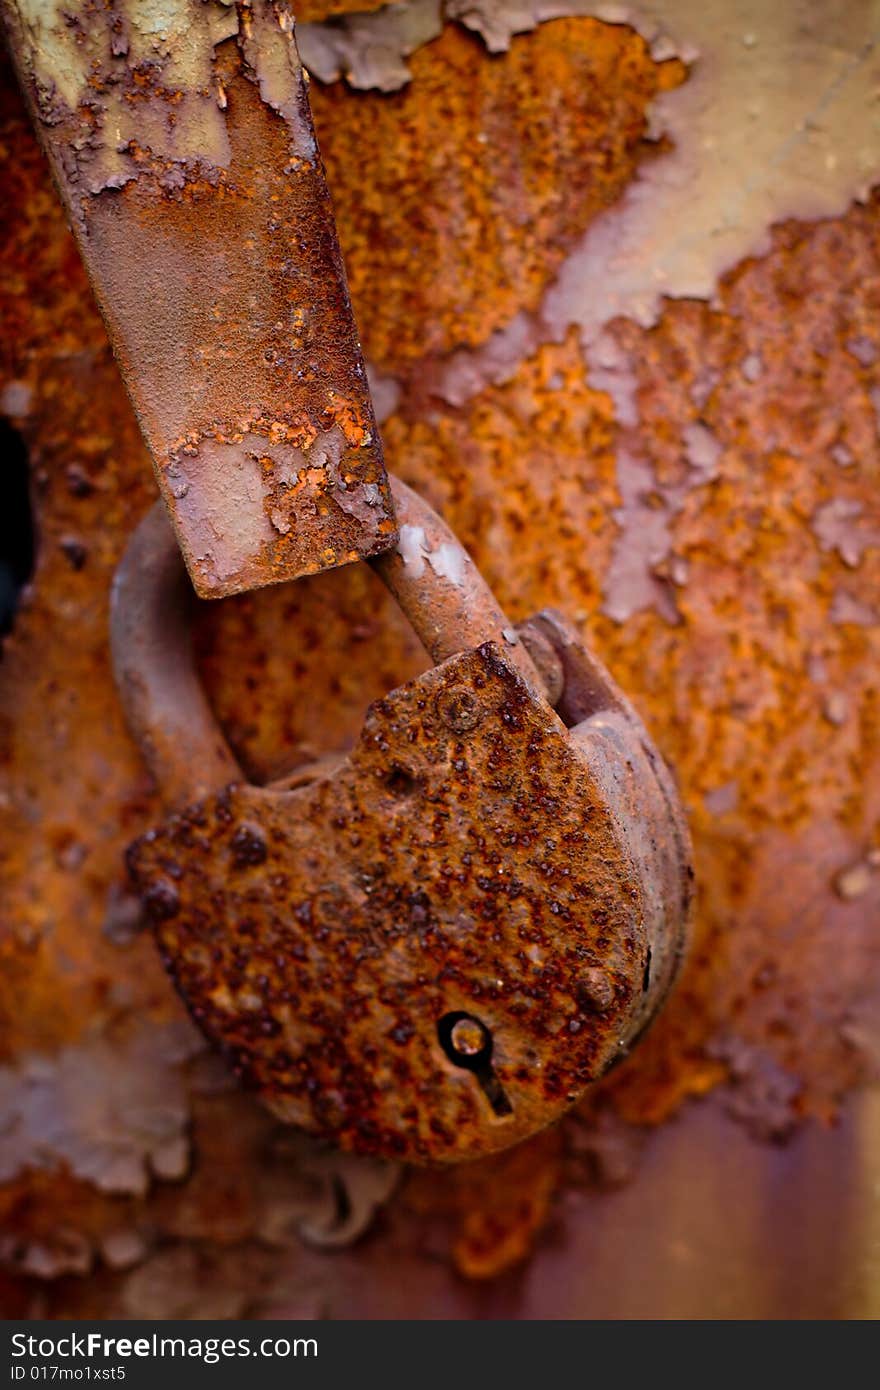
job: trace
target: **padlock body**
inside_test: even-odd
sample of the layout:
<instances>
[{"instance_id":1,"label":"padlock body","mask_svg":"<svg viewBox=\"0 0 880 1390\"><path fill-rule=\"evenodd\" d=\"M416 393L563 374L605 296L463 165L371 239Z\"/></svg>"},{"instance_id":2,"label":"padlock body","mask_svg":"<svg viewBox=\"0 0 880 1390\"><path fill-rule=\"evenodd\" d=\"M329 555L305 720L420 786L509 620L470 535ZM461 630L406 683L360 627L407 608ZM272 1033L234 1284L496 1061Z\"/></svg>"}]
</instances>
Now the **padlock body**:
<instances>
[{"instance_id":1,"label":"padlock body","mask_svg":"<svg viewBox=\"0 0 880 1390\"><path fill-rule=\"evenodd\" d=\"M354 1151L428 1163L470 1158L508 1146L557 1119L622 1054L660 1005L680 956L686 905L657 901L650 845L634 852L615 792L628 762L627 733L575 736L493 642L450 659L372 706L351 757L309 785L288 792L237 784L192 805L134 844L128 857L134 880L151 911L162 956L195 1019L278 1116Z\"/></svg>"}]
</instances>

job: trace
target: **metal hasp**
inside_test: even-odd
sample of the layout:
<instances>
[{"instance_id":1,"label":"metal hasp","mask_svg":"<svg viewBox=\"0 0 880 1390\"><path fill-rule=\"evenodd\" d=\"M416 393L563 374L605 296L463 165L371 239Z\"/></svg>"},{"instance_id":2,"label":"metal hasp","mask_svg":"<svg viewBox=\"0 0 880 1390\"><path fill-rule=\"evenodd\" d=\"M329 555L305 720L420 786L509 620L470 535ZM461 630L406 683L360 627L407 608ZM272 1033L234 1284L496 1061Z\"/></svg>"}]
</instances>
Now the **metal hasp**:
<instances>
[{"instance_id":1,"label":"metal hasp","mask_svg":"<svg viewBox=\"0 0 880 1390\"><path fill-rule=\"evenodd\" d=\"M86 0L2 0L11 47L140 422L193 584L201 597L215 597L288 579L378 553L394 542L395 528L383 459L307 95L307 81L295 47L292 14L284 0L125 0L105 7Z\"/></svg>"},{"instance_id":2,"label":"metal hasp","mask_svg":"<svg viewBox=\"0 0 880 1390\"><path fill-rule=\"evenodd\" d=\"M633 710L565 621L548 611L514 630L461 546L427 505L395 481L401 549L374 562L438 666L373 704L351 755L303 769L279 785L247 785L207 705L186 646L184 620L168 625L181 591L182 567L162 510L148 514L130 543L114 584L111 621L114 667L129 723L174 813L130 848L129 869L153 921L163 959L198 1024L277 1115L346 1148L427 1164L467 1159L509 1146L557 1119L631 1046L662 1005L683 956L691 895L690 843L673 781Z\"/></svg>"}]
</instances>

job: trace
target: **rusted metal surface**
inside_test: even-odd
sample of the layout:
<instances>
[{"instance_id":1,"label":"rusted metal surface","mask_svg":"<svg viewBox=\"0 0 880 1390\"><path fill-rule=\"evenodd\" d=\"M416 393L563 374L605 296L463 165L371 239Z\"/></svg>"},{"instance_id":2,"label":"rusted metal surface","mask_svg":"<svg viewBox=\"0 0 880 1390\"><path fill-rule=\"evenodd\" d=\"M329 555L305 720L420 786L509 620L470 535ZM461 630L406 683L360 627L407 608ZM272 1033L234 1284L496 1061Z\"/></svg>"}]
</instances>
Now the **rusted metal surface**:
<instances>
[{"instance_id":1,"label":"rusted metal surface","mask_svg":"<svg viewBox=\"0 0 880 1390\"><path fill-rule=\"evenodd\" d=\"M385 444L396 468L451 520L514 621L549 604L564 608L636 703L676 774L692 825L699 882L695 946L681 984L647 1037L559 1127L501 1156L405 1179L370 1239L328 1261L281 1228L309 1190L291 1161L268 1164L273 1121L242 1094L210 1091L199 1055L186 1062L153 1041L183 1011L122 887L123 846L163 814L122 720L107 658L109 584L134 522L153 500L148 461L73 246L13 85L3 87L2 366L0 400L29 447L39 539L37 571L3 651L2 938L3 1081L19 1097L29 1065L51 1073L65 1123L30 1144L14 1122L4 1137L0 1219L16 1253L5 1248L4 1304L59 1315L199 1316L269 1310L309 1316L506 1316L876 1316L880 1307L876 1183L880 1138L876 1110L879 875L869 856L878 846L876 672L880 663L880 550L862 541L878 526L875 392L880 388L880 208L869 193L822 222L799 207L704 300L669 301L651 328L629 319L612 325L617 364L595 376L580 340L533 325L506 363L481 350L467 368L477 393L455 403L428 392L458 341L484 348L482 336L540 297L584 226L616 228L614 199L676 158L648 142L648 104L681 63L662 61L627 27L576 18L541 25L494 59L452 25L411 58L412 84L392 97L312 84L312 100L367 356L387 378ZM264 782L352 743L368 703L426 665L406 623L366 565L199 609L194 623L198 664L213 708L248 776ZM98 1187L85 1159L106 1136L95 1108L106 1097L116 1139L139 1151L150 1074L182 1094L180 1127L189 1155L173 1182L150 1169L138 1192L118 1170ZM76 1065L89 1077L89 1106L78 1110L62 1084ZM320 22L318 0L302 16Z\"/></svg>"},{"instance_id":2,"label":"rusted metal surface","mask_svg":"<svg viewBox=\"0 0 880 1390\"><path fill-rule=\"evenodd\" d=\"M125 562L117 571L111 593L111 637L116 676L129 724L137 738L152 773L170 804L206 793L242 777L240 768L216 723L196 671L190 636L192 593L164 508L158 503L136 529L127 549Z\"/></svg>"},{"instance_id":3,"label":"rusted metal surface","mask_svg":"<svg viewBox=\"0 0 880 1390\"><path fill-rule=\"evenodd\" d=\"M635 712L561 619L545 614L530 624L560 663L562 721L544 700L538 675L522 643L468 557L437 515L404 486L394 484L401 529L400 552L376 564L439 666L373 704L350 758L306 770L297 788L223 784L242 780L205 701L179 626L166 625L175 542L159 510L148 514L127 550L113 587L113 660L127 716L160 787L172 803L215 786L217 794L191 803L131 847L128 864L154 926L161 955L195 1021L280 1118L356 1152L424 1163L470 1158L515 1144L558 1118L634 1043L662 1005L682 960L690 907L689 841L672 783Z\"/></svg>"},{"instance_id":4,"label":"rusted metal surface","mask_svg":"<svg viewBox=\"0 0 880 1390\"><path fill-rule=\"evenodd\" d=\"M460 350L492 343L492 334L513 322L525 329L522 312L534 310L582 233L640 176L649 177L658 152L647 115L652 101L682 84L688 69L676 55L655 61L643 39L629 28L580 17L541 25L525 39L515 39L504 57L488 57L479 41L448 24L437 40L418 49L408 63L413 79L405 89L385 96L353 94L340 84L310 88L348 273L368 361L402 381L422 401L440 363L454 370ZM349 121L356 122L370 157L365 165L351 157ZM466 363L463 374L455 372L455 390L467 392L471 371ZM319 3L298 12L298 19L310 20L324 8ZM501 370L512 361L502 355L492 364ZM364 192L363 168L369 167L369 195ZM511 355L515 363L525 344L521 341ZM392 470L403 472L399 455Z\"/></svg>"},{"instance_id":5,"label":"rusted metal surface","mask_svg":"<svg viewBox=\"0 0 880 1390\"><path fill-rule=\"evenodd\" d=\"M167 9L132 0L113 9L89 5L78 15L51 1L31 6L8 0L5 9L13 49L154 463L157 478L197 592L208 598L297 577L375 553L393 543L395 530L381 450L289 10L284 0L244 0L239 5L199 0Z\"/></svg>"},{"instance_id":6,"label":"rusted metal surface","mask_svg":"<svg viewBox=\"0 0 880 1390\"><path fill-rule=\"evenodd\" d=\"M137 527L114 580L111 596L111 644L115 676L130 727L167 804L172 807L243 778L240 769L210 709L193 660L189 626L193 605L172 534L157 506ZM429 654L435 662L480 642L497 641L534 691L541 694L545 685L528 652L471 560L439 516L399 480L393 480L393 495L401 529L400 547L373 561L378 573L399 602ZM537 639L549 683L561 682L561 664Z\"/></svg>"},{"instance_id":7,"label":"rusted metal surface","mask_svg":"<svg viewBox=\"0 0 880 1390\"><path fill-rule=\"evenodd\" d=\"M545 684L530 654L470 556L440 516L407 485L395 478L391 486L400 529L399 545L373 561L373 566L393 595L434 663L485 642L495 642L536 694L545 694ZM554 673L550 670L547 683L552 682ZM467 732L466 719L461 730Z\"/></svg>"},{"instance_id":8,"label":"rusted metal surface","mask_svg":"<svg viewBox=\"0 0 880 1390\"><path fill-rule=\"evenodd\" d=\"M359 1151L423 1162L473 1157L519 1140L563 1113L618 1055L638 1006L648 955L641 900L621 843L592 780L549 717L543 717L497 648L490 646L451 661L373 708L349 764L309 788L282 794L242 787L190 808L131 851L136 882L157 922L159 950L201 1028L225 1050L279 1117ZM477 1018L492 1036L483 1077L448 1060L438 1033L447 1019L462 1014ZM480 728L470 738L451 735L441 710L453 701L481 711ZM599 998L596 981L611 988Z\"/></svg>"}]
</instances>

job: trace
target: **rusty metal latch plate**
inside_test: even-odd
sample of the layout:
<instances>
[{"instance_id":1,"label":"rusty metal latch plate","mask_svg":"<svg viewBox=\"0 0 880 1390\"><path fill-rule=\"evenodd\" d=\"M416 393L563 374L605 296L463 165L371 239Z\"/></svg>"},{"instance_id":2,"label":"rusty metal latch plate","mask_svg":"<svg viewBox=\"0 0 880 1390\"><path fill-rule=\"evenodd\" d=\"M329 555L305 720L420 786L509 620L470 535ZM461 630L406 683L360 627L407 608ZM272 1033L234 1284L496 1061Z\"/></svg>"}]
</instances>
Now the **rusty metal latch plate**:
<instances>
[{"instance_id":1,"label":"rusty metal latch plate","mask_svg":"<svg viewBox=\"0 0 880 1390\"><path fill-rule=\"evenodd\" d=\"M189 0L166 8L131 0L107 9L3 0L11 46L107 324L193 584L201 597L215 597L291 578L378 553L395 542L396 530L384 464L301 66L294 41L292 14L284 0Z\"/></svg>"}]
</instances>

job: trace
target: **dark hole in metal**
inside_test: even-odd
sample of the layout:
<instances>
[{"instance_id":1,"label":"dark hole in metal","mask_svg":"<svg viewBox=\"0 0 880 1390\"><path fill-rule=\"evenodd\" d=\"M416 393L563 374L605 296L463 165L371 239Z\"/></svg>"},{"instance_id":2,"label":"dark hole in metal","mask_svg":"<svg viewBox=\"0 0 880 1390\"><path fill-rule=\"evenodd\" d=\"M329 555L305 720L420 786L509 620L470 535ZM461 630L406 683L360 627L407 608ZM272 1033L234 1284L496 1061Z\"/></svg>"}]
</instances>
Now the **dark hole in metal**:
<instances>
[{"instance_id":1,"label":"dark hole in metal","mask_svg":"<svg viewBox=\"0 0 880 1390\"><path fill-rule=\"evenodd\" d=\"M513 1108L491 1064L493 1042L491 1033L479 1020L463 1011L446 1013L438 1022L437 1029L439 1042L450 1062L454 1065L473 1073L496 1116L503 1117L513 1113ZM470 1038L481 1034L482 1042L476 1046L465 1049L456 1042L462 1030L456 1026L464 1024L473 1025L467 1034Z\"/></svg>"},{"instance_id":2,"label":"dark hole in metal","mask_svg":"<svg viewBox=\"0 0 880 1390\"><path fill-rule=\"evenodd\" d=\"M344 1181L335 1173L332 1178L332 1192L335 1210L335 1223L337 1227L344 1227L351 1218L352 1210L349 1194Z\"/></svg>"},{"instance_id":3,"label":"dark hole in metal","mask_svg":"<svg viewBox=\"0 0 880 1390\"><path fill-rule=\"evenodd\" d=\"M492 1067L488 1066L483 1070L474 1073L495 1115L499 1117L507 1116L513 1114L513 1107Z\"/></svg>"},{"instance_id":4,"label":"dark hole in metal","mask_svg":"<svg viewBox=\"0 0 880 1390\"><path fill-rule=\"evenodd\" d=\"M393 765L385 777L385 782L388 789L393 795L401 797L411 795L417 788L419 784L418 779L411 774L407 769L399 765Z\"/></svg>"},{"instance_id":5,"label":"dark hole in metal","mask_svg":"<svg viewBox=\"0 0 880 1390\"><path fill-rule=\"evenodd\" d=\"M0 461L4 482L4 503L0 511L0 635L7 635L12 629L22 590L32 577L35 557L35 542L29 483L28 452L22 435L6 420L0 418Z\"/></svg>"},{"instance_id":6,"label":"dark hole in metal","mask_svg":"<svg viewBox=\"0 0 880 1390\"><path fill-rule=\"evenodd\" d=\"M643 992L647 992L650 982L652 958L652 951L650 945L648 948L642 983L642 988Z\"/></svg>"}]
</instances>

